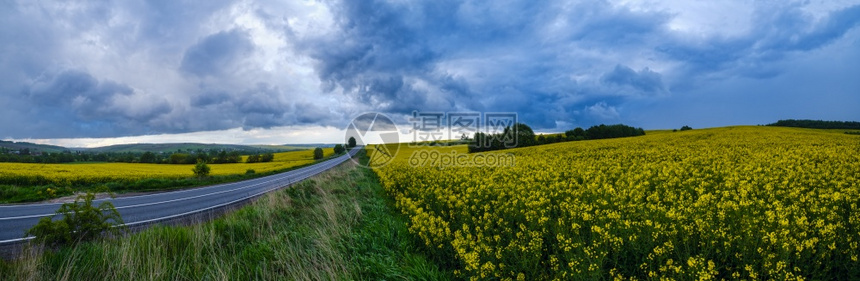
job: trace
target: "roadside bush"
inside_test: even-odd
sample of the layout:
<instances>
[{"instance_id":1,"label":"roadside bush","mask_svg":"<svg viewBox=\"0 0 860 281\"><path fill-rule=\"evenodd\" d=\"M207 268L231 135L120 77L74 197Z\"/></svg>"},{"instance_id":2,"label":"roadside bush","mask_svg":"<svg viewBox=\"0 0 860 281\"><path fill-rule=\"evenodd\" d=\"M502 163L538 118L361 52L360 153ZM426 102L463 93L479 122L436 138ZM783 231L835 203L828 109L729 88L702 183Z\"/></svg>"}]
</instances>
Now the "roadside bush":
<instances>
[{"instance_id":1,"label":"roadside bush","mask_svg":"<svg viewBox=\"0 0 860 281\"><path fill-rule=\"evenodd\" d=\"M194 168L192 170L194 174L198 177L204 177L208 176L210 172L210 168L206 163L205 161L198 161Z\"/></svg>"},{"instance_id":2,"label":"roadside bush","mask_svg":"<svg viewBox=\"0 0 860 281\"><path fill-rule=\"evenodd\" d=\"M316 147L318 148L315 148L313 153L314 155L314 159L316 160L321 159L324 157L324 153L322 148Z\"/></svg>"},{"instance_id":3,"label":"roadside bush","mask_svg":"<svg viewBox=\"0 0 860 281\"><path fill-rule=\"evenodd\" d=\"M95 239L105 233L118 235L122 229L113 226L124 224L121 216L112 203L107 201L103 202L96 207L91 203L95 197L95 193L89 192L83 195L79 195L74 202L64 204L55 212L62 217L54 222L53 217L44 217L33 227L26 231L26 235L35 236L35 240L51 247Z\"/></svg>"}]
</instances>

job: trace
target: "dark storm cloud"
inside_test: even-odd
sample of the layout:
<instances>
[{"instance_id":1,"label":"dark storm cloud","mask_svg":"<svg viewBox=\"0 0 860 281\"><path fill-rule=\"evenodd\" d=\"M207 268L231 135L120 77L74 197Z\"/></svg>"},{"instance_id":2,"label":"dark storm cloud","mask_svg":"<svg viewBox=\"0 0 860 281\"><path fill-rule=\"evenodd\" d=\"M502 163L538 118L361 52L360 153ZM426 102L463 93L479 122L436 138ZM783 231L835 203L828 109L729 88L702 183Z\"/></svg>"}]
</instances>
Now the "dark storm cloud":
<instances>
[{"instance_id":1,"label":"dark storm cloud","mask_svg":"<svg viewBox=\"0 0 860 281\"><path fill-rule=\"evenodd\" d=\"M187 47L208 34L204 34L202 30L205 24L216 14L230 7L234 1L226 0L192 1L157 0L153 1L124 1L113 3L113 17L133 16L127 25L122 25L112 29L112 35L124 39L120 42L124 49L157 53L160 59L181 59ZM91 6L110 6L109 5L96 5Z\"/></svg>"},{"instance_id":2,"label":"dark storm cloud","mask_svg":"<svg viewBox=\"0 0 860 281\"><path fill-rule=\"evenodd\" d=\"M371 1L344 1L333 7L337 17L339 33L332 37L322 38L301 44L302 48L318 61L316 68L323 85L323 90L329 91L339 87L352 94L360 101L367 104L383 105L380 110L403 113L411 112L416 104L423 104L423 97L427 93L420 93L404 82L405 77L416 76L422 79L431 70L432 64L437 58L430 46L429 39L423 31L427 22L412 22L420 26L408 26L410 20L402 15L402 10L386 3Z\"/></svg>"},{"instance_id":3,"label":"dark storm cloud","mask_svg":"<svg viewBox=\"0 0 860 281\"><path fill-rule=\"evenodd\" d=\"M199 76L215 76L222 75L224 71L233 68L236 62L251 52L254 46L247 33L237 30L219 32L206 37L186 50L183 57L180 68L182 71Z\"/></svg>"},{"instance_id":4,"label":"dark storm cloud","mask_svg":"<svg viewBox=\"0 0 860 281\"><path fill-rule=\"evenodd\" d=\"M704 36L704 41L675 33L666 26L673 18L672 12L635 10L601 1L578 3L516 1L477 3L469 2L435 1L431 4L375 1L346 1L336 3L335 13L339 30L338 37L315 41L309 44L310 54L318 62L317 71L327 90L342 87L346 93L377 109L397 113L409 112L410 107L420 110L466 108L474 110L519 112L522 120L541 129L551 129L563 124L590 125L595 122L641 122L624 118L624 108L633 108L650 103L649 97L660 98L681 95L714 82L703 77L770 79L784 72L778 64L792 54L818 49L840 38L860 22L859 5L832 12L818 20L802 10L803 3L762 2L757 4L750 33L740 36ZM673 64L671 80L651 66L640 62L636 70L628 66L633 59L643 59L649 56L655 67ZM474 72L463 75L456 72L462 66ZM431 89L416 90L416 85L432 85ZM432 98L438 103L428 104Z\"/></svg>"},{"instance_id":5,"label":"dark storm cloud","mask_svg":"<svg viewBox=\"0 0 860 281\"><path fill-rule=\"evenodd\" d=\"M648 40L648 36L660 33L669 16L663 13L637 13L623 7L616 7L606 2L574 3L569 5L550 1L508 1L504 3L466 3L454 1L435 1L431 3L392 3L384 1L345 1L336 3L335 14L338 30L336 36L313 40L303 46L317 62L317 72L324 85L323 90L330 91L339 87L359 101L386 112L407 114L413 110L464 110L515 111L524 117L524 121L542 128L554 128L559 120L574 121L584 105L575 101L584 96L618 95L618 89L627 86L637 94L652 94L663 90L660 74L646 68L640 72L607 74L605 82L610 85L603 90L600 81L583 81L590 86L584 87L569 76L579 70L580 60L590 60L576 55L576 49L609 48L625 49ZM459 67L474 68L475 73L461 74L456 71Z\"/></svg>"},{"instance_id":6,"label":"dark storm cloud","mask_svg":"<svg viewBox=\"0 0 860 281\"><path fill-rule=\"evenodd\" d=\"M58 73L44 73L33 81L26 92L27 97L32 101L37 104L56 106L70 103L74 99L79 97L88 98L94 98L102 101L104 97L113 94L108 91L100 91L95 89L99 84L97 80L87 73L79 70L65 70Z\"/></svg>"},{"instance_id":7,"label":"dark storm cloud","mask_svg":"<svg viewBox=\"0 0 860 281\"><path fill-rule=\"evenodd\" d=\"M637 72L627 66L617 65L612 71L605 74L601 77L601 82L612 86L625 87L629 87L636 92L653 94L655 93L659 93L665 90L662 80L661 75L647 68L645 68Z\"/></svg>"},{"instance_id":8,"label":"dark storm cloud","mask_svg":"<svg viewBox=\"0 0 860 281\"><path fill-rule=\"evenodd\" d=\"M19 99L19 109L25 114L32 114L40 119L39 128L33 135L37 137L49 137L55 134L60 134L83 137L88 136L109 136L116 133L129 132L140 134L149 132L152 128L150 121L170 112L172 108L167 102L158 97L152 97L143 93L135 93L131 87L112 81L100 81L87 72L76 69L63 69L43 73L26 85ZM43 127L48 124L52 124L57 128Z\"/></svg>"},{"instance_id":9,"label":"dark storm cloud","mask_svg":"<svg viewBox=\"0 0 860 281\"><path fill-rule=\"evenodd\" d=\"M297 124L297 118L294 114L294 102L286 100L283 91L276 86L261 82L246 89L234 92L204 91L199 95L192 98L191 102L193 106L190 116L211 116L211 118L190 118L183 124L187 131L202 130L225 129L240 127L245 129L262 128Z\"/></svg>"},{"instance_id":10,"label":"dark storm cloud","mask_svg":"<svg viewBox=\"0 0 860 281\"><path fill-rule=\"evenodd\" d=\"M217 105L230 100L231 97L229 93L222 91L203 91L198 95L191 99L191 105L195 107L204 107L212 105Z\"/></svg>"},{"instance_id":11,"label":"dark storm cloud","mask_svg":"<svg viewBox=\"0 0 860 281\"><path fill-rule=\"evenodd\" d=\"M281 92L277 87L273 87L265 83L260 83L254 88L243 92L240 99L233 104L239 108L240 112L250 112L258 114L264 114L282 117L286 107L286 104L281 101Z\"/></svg>"},{"instance_id":12,"label":"dark storm cloud","mask_svg":"<svg viewBox=\"0 0 860 281\"><path fill-rule=\"evenodd\" d=\"M295 121L299 124L326 124L335 116L329 109L324 106L309 102L296 102L294 105L294 110Z\"/></svg>"},{"instance_id":13,"label":"dark storm cloud","mask_svg":"<svg viewBox=\"0 0 860 281\"><path fill-rule=\"evenodd\" d=\"M804 13L797 2L779 3L773 5L759 5L754 13L752 30L745 36L729 38L716 37L697 44L686 42L682 40L659 46L656 48L673 59L684 62L691 76L726 70L731 70L734 75L748 76L755 78L767 78L778 75L781 71L768 64L782 59L793 53L813 50L829 44L860 24L860 4L832 12L816 22L809 14Z\"/></svg>"}]
</instances>

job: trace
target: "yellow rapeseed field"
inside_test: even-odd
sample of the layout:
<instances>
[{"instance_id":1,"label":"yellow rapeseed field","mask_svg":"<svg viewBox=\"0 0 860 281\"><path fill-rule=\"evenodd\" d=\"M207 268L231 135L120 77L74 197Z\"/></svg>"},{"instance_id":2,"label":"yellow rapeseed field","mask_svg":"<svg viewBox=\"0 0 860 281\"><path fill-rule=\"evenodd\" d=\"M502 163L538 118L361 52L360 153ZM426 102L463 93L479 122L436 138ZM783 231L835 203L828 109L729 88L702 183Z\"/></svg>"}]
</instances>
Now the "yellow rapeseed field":
<instances>
[{"instance_id":1,"label":"yellow rapeseed field","mask_svg":"<svg viewBox=\"0 0 860 281\"><path fill-rule=\"evenodd\" d=\"M13 182L17 179L21 179L21 182L30 182L35 178L41 178L41 181L60 186L86 185L95 183L114 182L130 182L145 179L176 179L193 177L192 169L194 165L170 164L111 163L77 164L43 164L21 163L0 163L0 179L4 179L4 182ZM273 162L258 163L208 164L211 168L210 175L224 175L245 174L248 169L253 169L257 173L263 173L313 163L313 150L304 150L279 153L275 153ZM326 157L334 154L333 148L325 148L323 153Z\"/></svg>"},{"instance_id":2,"label":"yellow rapeseed field","mask_svg":"<svg viewBox=\"0 0 860 281\"><path fill-rule=\"evenodd\" d=\"M455 165L409 165L415 148L402 149L392 164L375 169L385 189L393 196L398 208L410 218L410 231L418 235L438 260L451 260L458 276L468 279L531 280L610 279L676 279L680 280L757 279L831 279L846 280L860 278L860 205L860 137L821 130L766 127L729 127L647 135L639 137L562 143L502 151L515 156L515 167L459 167ZM465 146L420 148L465 154Z\"/></svg>"}]
</instances>

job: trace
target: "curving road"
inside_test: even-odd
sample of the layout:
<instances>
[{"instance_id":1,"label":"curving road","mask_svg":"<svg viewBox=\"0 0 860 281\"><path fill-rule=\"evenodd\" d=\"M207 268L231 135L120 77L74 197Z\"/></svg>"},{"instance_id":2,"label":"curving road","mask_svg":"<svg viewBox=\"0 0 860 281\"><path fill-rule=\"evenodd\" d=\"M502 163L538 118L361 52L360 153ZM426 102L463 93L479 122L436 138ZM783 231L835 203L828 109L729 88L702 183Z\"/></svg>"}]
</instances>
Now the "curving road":
<instances>
[{"instance_id":1,"label":"curving road","mask_svg":"<svg viewBox=\"0 0 860 281\"><path fill-rule=\"evenodd\" d=\"M346 161L356 154L361 149L357 147L350 150L347 154L309 166L274 175L239 182L175 191L136 196L107 199L94 200L95 205L104 200L111 200L121 215L125 224L131 226L150 223L189 215L233 204L264 193L287 186L332 168ZM40 218L48 216L54 216L61 203L49 204L0 205L0 244L13 243L32 238L25 238L23 233L37 223Z\"/></svg>"}]
</instances>

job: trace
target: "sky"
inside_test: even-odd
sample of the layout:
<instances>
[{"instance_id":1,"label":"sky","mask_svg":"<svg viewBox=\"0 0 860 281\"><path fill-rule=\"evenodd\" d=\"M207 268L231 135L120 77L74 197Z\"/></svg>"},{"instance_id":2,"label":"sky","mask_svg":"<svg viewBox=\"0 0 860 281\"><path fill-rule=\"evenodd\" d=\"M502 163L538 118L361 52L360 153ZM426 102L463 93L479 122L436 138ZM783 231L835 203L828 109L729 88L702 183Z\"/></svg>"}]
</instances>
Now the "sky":
<instances>
[{"instance_id":1,"label":"sky","mask_svg":"<svg viewBox=\"0 0 860 281\"><path fill-rule=\"evenodd\" d=\"M413 112L512 112L538 132L559 132L578 127L621 123L647 129L767 124L782 119L860 120L860 1L829 0L783 1L724 0L720 1L659 0L521 1L347 1L30 1L0 0L0 139L83 147L140 142L186 142L260 144L340 142L351 119L367 112L380 112L403 124Z\"/></svg>"}]
</instances>

